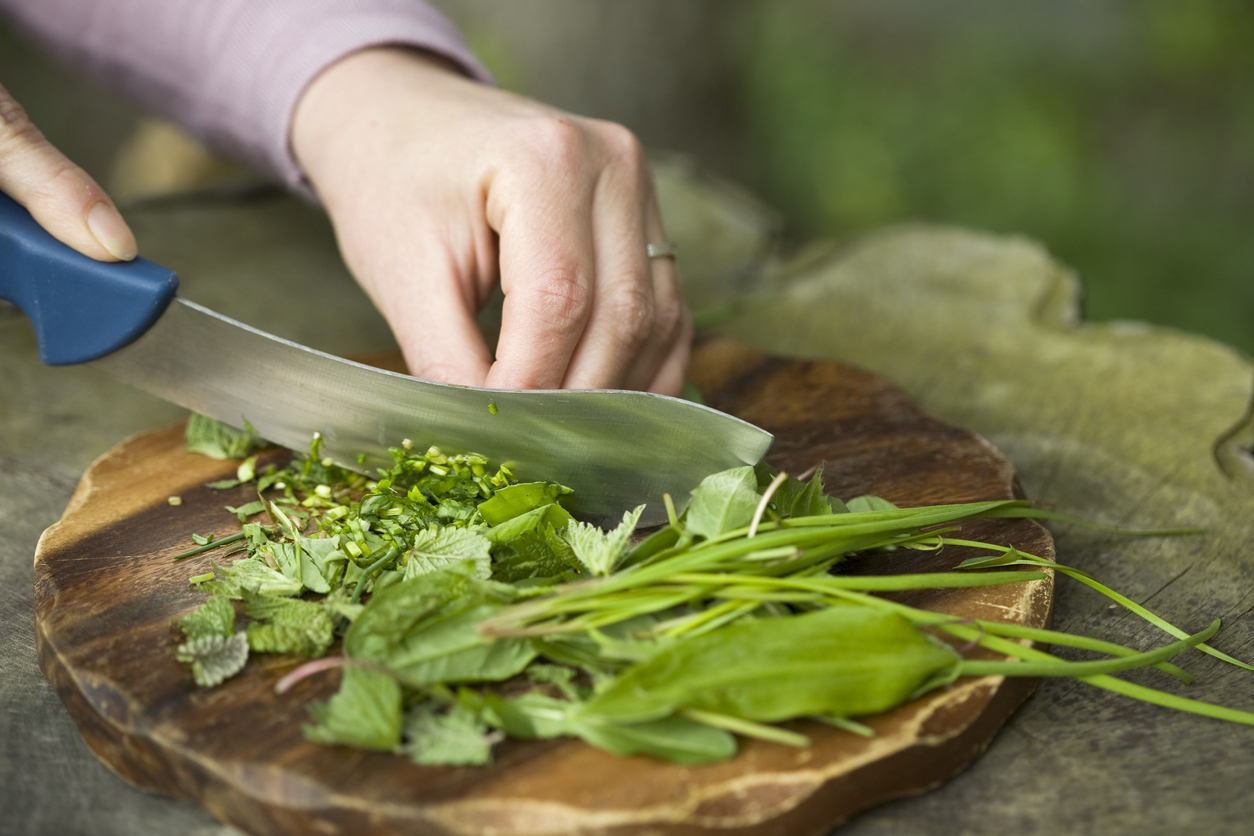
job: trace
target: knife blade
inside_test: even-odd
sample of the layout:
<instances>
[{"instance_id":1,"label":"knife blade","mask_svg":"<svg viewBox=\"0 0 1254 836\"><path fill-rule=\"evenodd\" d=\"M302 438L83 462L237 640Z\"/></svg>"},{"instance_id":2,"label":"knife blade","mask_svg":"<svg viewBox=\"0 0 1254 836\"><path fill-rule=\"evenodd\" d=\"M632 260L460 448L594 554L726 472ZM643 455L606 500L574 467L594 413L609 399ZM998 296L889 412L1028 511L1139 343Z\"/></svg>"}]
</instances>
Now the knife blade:
<instances>
[{"instance_id":1,"label":"knife blade","mask_svg":"<svg viewBox=\"0 0 1254 836\"><path fill-rule=\"evenodd\" d=\"M70 249L42 229L20 205L0 193L0 298L15 303L33 321L43 361L50 365L86 363L152 394L236 427L249 423L266 440L296 450L306 450L315 432L322 436L322 453L346 467L367 472L392 461L388 449L408 441L419 450L435 446L446 452L478 452L496 463L507 463L519 479L558 481L574 490L567 507L578 517L601 524L616 522L623 511L645 503L640 525L656 525L667 519L662 497L669 493L680 507L703 477L721 469L759 462L772 442L771 434L744 421L696 403L655 394L620 390L495 390L436 383L367 366L288 341L216 313L176 295L177 276L144 258L124 263L99 263Z\"/></svg>"}]
</instances>

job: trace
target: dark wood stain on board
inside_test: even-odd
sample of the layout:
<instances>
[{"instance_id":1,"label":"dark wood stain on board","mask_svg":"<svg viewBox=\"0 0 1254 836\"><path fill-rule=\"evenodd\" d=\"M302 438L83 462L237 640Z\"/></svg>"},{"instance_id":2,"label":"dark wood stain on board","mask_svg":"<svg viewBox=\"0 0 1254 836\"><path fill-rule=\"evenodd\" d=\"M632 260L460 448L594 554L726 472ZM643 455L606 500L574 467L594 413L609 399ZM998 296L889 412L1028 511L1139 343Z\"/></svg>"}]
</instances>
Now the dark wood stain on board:
<instances>
[{"instance_id":1,"label":"dark wood stain on board","mask_svg":"<svg viewBox=\"0 0 1254 836\"><path fill-rule=\"evenodd\" d=\"M1033 687L1031 680L968 679L867 722L878 734L867 740L814 723L792 723L813 739L807 750L748 740L729 763L686 768L643 757L617 758L576 741L507 742L497 747L493 765L480 768L419 767L398 756L316 746L301 737L309 700L326 698L339 686L336 673L306 680L279 697L273 683L298 662L285 656L256 656L241 675L216 689L198 690L173 654L178 633L170 623L204 600L185 581L209 568L209 554L174 563L168 558L189 548L190 533L230 535L239 527L223 507L250 497L207 490L203 483L232 476L236 466L183 452L181 424L133 437L101 457L85 475L63 519L45 533L36 556L36 627L40 663L95 755L135 786L198 803L223 820L253 834L426 834L547 836L561 834L818 834L876 803L933 788L971 763ZM796 475L824 461L828 492L843 497L871 492L905 505L1014 497L1013 470L1002 456L979 437L926 416L885 380L839 363L783 360L728 341L699 345L691 375L710 403L776 433L771 463ZM999 588L911 593L910 603L950 613L1044 626L1052 603L1052 579ZM1045 530L1031 521L985 521L964 526L962 534L985 537L1052 559L1053 543ZM897 554L892 571L945 569L968 555L959 550ZM864 561L854 560L850 571L868 571ZM287 452L269 453L281 465Z\"/></svg>"}]
</instances>

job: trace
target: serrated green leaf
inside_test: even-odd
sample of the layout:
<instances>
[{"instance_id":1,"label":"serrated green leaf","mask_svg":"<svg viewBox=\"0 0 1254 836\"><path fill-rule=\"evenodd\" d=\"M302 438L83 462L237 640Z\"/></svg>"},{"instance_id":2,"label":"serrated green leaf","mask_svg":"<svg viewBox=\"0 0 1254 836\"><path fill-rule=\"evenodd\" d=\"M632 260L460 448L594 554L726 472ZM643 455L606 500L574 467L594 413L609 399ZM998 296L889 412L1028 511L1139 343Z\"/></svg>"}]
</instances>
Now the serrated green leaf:
<instances>
[{"instance_id":1,"label":"serrated green leaf","mask_svg":"<svg viewBox=\"0 0 1254 836\"><path fill-rule=\"evenodd\" d=\"M632 510L624 513L622 521L614 530L604 532L593 524L577 521L568 525L563 536L570 545L576 556L592 576L604 577L610 575L626 553L632 535L645 506L641 505Z\"/></svg>"},{"instance_id":2,"label":"serrated green leaf","mask_svg":"<svg viewBox=\"0 0 1254 836\"><path fill-rule=\"evenodd\" d=\"M207 635L186 642L177 648L176 657L180 662L191 663L194 681L201 687L213 687L238 673L245 665L248 659L249 645L245 634L238 633L229 636Z\"/></svg>"},{"instance_id":3,"label":"serrated green leaf","mask_svg":"<svg viewBox=\"0 0 1254 836\"><path fill-rule=\"evenodd\" d=\"M426 765L469 766L490 764L492 740L489 727L474 712L456 704L443 711L428 701L415 705L406 712L404 728L404 751L415 763Z\"/></svg>"},{"instance_id":4,"label":"serrated green leaf","mask_svg":"<svg viewBox=\"0 0 1254 836\"><path fill-rule=\"evenodd\" d=\"M461 565L469 562L473 568L470 574L474 577L484 579L489 578L492 572L490 551L492 543L487 537L473 530L457 528L426 529L415 535L411 547L406 554L404 577L408 579L431 572L444 570L461 571Z\"/></svg>"},{"instance_id":5,"label":"serrated green leaf","mask_svg":"<svg viewBox=\"0 0 1254 836\"><path fill-rule=\"evenodd\" d=\"M259 652L290 652L311 657L322 657L334 640L334 623L331 612L319 603L293 598L287 598L255 593L245 589L242 593L245 615L259 620L248 626L248 640L253 650Z\"/></svg>"},{"instance_id":6,"label":"serrated green leaf","mask_svg":"<svg viewBox=\"0 0 1254 836\"><path fill-rule=\"evenodd\" d=\"M235 609L228 598L215 596L184 617L177 620L188 641L192 641L207 636L215 636L228 637L234 634Z\"/></svg>"},{"instance_id":7,"label":"serrated green leaf","mask_svg":"<svg viewBox=\"0 0 1254 836\"><path fill-rule=\"evenodd\" d=\"M385 672L354 666L344 667L343 679L339 691L324 703L311 703L307 709L317 724L303 726L306 739L326 745L342 745L374 750L392 751L400 744L402 717L402 693L399 683Z\"/></svg>"}]
</instances>

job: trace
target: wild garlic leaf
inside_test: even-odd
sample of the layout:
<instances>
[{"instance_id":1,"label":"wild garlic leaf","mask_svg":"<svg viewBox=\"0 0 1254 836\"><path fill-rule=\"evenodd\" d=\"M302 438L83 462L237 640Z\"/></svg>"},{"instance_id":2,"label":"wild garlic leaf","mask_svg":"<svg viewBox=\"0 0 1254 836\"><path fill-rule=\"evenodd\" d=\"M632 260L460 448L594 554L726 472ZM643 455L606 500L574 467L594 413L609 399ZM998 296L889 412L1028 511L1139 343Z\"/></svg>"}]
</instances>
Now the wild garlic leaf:
<instances>
[{"instance_id":1,"label":"wild garlic leaf","mask_svg":"<svg viewBox=\"0 0 1254 836\"><path fill-rule=\"evenodd\" d=\"M184 617L178 619L178 624L189 641L208 636L230 637L234 633L235 609L228 598L215 596Z\"/></svg>"},{"instance_id":2,"label":"wild garlic leaf","mask_svg":"<svg viewBox=\"0 0 1254 836\"><path fill-rule=\"evenodd\" d=\"M193 412L188 419L185 431L185 448L189 451L203 454L219 460L241 459L247 456L252 450L264 447L266 443L245 420L245 429L238 429L216 420Z\"/></svg>"},{"instance_id":3,"label":"wild garlic leaf","mask_svg":"<svg viewBox=\"0 0 1254 836\"><path fill-rule=\"evenodd\" d=\"M246 522L249 517L260 513L266 509L266 504L260 500L256 500L237 507L225 506L225 509L236 516L241 523Z\"/></svg>"},{"instance_id":4,"label":"wild garlic leaf","mask_svg":"<svg viewBox=\"0 0 1254 836\"><path fill-rule=\"evenodd\" d=\"M858 513L891 510L896 510L897 506L889 501L877 496L871 495L864 495L849 500L845 503L847 510L851 513Z\"/></svg>"},{"instance_id":5,"label":"wild garlic leaf","mask_svg":"<svg viewBox=\"0 0 1254 836\"><path fill-rule=\"evenodd\" d=\"M445 711L430 702L420 702L405 713L403 750L415 763L426 765L471 766L491 763L491 745L495 736L491 734L488 726L473 712L460 705L454 705Z\"/></svg>"},{"instance_id":6,"label":"wild garlic leaf","mask_svg":"<svg viewBox=\"0 0 1254 836\"><path fill-rule=\"evenodd\" d=\"M850 604L793 616L742 621L675 644L644 663L631 667L586 702L587 712L622 723L656 720L686 707L761 722L774 722L816 714L852 717L884 711L906 701L941 672L955 669L960 658L953 650L928 637L901 615L859 605Z\"/></svg>"},{"instance_id":7,"label":"wild garlic leaf","mask_svg":"<svg viewBox=\"0 0 1254 836\"><path fill-rule=\"evenodd\" d=\"M749 525L760 499L757 489L757 478L753 467L743 466L719 472L706 477L692 492L685 519L685 526L689 533L708 538L713 538L731 530Z\"/></svg>"},{"instance_id":8,"label":"wild garlic leaf","mask_svg":"<svg viewBox=\"0 0 1254 836\"><path fill-rule=\"evenodd\" d=\"M419 575L441 570L459 571L462 565L469 562L473 568L470 574L476 578L487 579L492 573L490 550L492 543L488 538L474 530L458 528L433 528L418 532L414 537L411 547L406 554L404 577L409 579Z\"/></svg>"},{"instance_id":9,"label":"wild garlic leaf","mask_svg":"<svg viewBox=\"0 0 1254 836\"><path fill-rule=\"evenodd\" d=\"M736 739L731 733L682 716L673 716L659 720L628 724L606 722L583 711L583 703L572 707L567 716L567 733L579 737L588 743L620 756L644 754L681 764L691 765L728 760L736 753Z\"/></svg>"},{"instance_id":10,"label":"wild garlic leaf","mask_svg":"<svg viewBox=\"0 0 1254 836\"><path fill-rule=\"evenodd\" d=\"M229 636L207 635L186 642L177 648L176 655L178 661L191 664L194 681L200 687L213 687L238 673L247 663L249 648L246 634L238 633Z\"/></svg>"},{"instance_id":11,"label":"wild garlic leaf","mask_svg":"<svg viewBox=\"0 0 1254 836\"><path fill-rule=\"evenodd\" d=\"M640 505L633 510L624 513L622 521L615 529L606 532L589 523L577 521L567 526L564 536L577 557L591 575L598 577L609 576L626 553L630 538L646 505Z\"/></svg>"},{"instance_id":12,"label":"wild garlic leaf","mask_svg":"<svg viewBox=\"0 0 1254 836\"><path fill-rule=\"evenodd\" d=\"M326 702L309 704L308 709L316 724L304 726L305 737L311 741L327 745L343 745L366 749L388 751L396 749L401 740L402 710L402 693L399 683L386 672L357 666L346 666L344 670L340 690Z\"/></svg>"},{"instance_id":13,"label":"wild garlic leaf","mask_svg":"<svg viewBox=\"0 0 1254 836\"><path fill-rule=\"evenodd\" d=\"M511 485L497 490L492 497L479 504L478 509L484 520L491 526L499 525L523 514L541 507L557 503L559 497L571 493L572 490L561 485L544 482L533 482Z\"/></svg>"}]
</instances>

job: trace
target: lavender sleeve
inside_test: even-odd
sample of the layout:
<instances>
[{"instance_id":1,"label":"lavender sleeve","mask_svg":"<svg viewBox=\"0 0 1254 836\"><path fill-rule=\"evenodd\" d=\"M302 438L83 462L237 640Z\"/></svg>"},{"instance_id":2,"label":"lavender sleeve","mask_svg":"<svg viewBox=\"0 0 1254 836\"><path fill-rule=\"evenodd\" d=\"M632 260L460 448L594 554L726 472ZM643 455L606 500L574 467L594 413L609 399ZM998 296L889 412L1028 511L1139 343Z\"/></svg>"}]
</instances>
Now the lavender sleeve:
<instances>
[{"instance_id":1,"label":"lavender sleeve","mask_svg":"<svg viewBox=\"0 0 1254 836\"><path fill-rule=\"evenodd\" d=\"M246 163L306 194L311 193L287 142L294 109L304 88L319 72L344 55L375 45L404 45L425 49L450 59L470 77L490 83L490 74L466 47L452 23L420 0L0 0L0 10L60 59L126 95L141 106L177 122L215 151Z\"/></svg>"}]
</instances>

